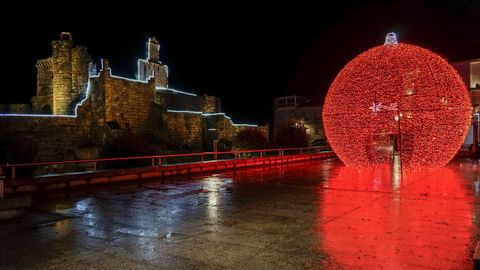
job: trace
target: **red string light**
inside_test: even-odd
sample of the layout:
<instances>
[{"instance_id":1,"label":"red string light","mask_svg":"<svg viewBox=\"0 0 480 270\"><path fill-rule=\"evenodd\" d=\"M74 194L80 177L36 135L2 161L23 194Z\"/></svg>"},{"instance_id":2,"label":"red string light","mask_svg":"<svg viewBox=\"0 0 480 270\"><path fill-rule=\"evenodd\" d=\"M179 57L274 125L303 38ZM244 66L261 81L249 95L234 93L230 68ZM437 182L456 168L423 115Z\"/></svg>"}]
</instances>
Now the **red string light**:
<instances>
[{"instance_id":1,"label":"red string light","mask_svg":"<svg viewBox=\"0 0 480 270\"><path fill-rule=\"evenodd\" d=\"M417 46L400 43L386 43L363 52L352 60L340 71L328 91L323 109L323 118L326 135L330 144L341 160L349 167L362 167L391 162L393 152L399 154L402 167L412 169L440 167L448 163L459 149L466 136L471 120L471 105L467 89L457 72L443 59L435 53Z\"/></svg>"}]
</instances>

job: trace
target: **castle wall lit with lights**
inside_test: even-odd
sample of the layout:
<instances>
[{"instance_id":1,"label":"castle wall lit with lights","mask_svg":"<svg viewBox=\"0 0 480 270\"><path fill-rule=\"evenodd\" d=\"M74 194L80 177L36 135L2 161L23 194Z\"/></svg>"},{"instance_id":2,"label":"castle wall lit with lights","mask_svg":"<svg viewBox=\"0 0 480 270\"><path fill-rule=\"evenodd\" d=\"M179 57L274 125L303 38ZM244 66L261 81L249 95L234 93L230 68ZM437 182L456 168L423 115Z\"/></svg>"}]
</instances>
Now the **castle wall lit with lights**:
<instances>
[{"instance_id":1,"label":"castle wall lit with lights","mask_svg":"<svg viewBox=\"0 0 480 270\"><path fill-rule=\"evenodd\" d=\"M159 52L160 46L155 38L148 39L146 59L138 59L137 74L135 80L113 75L106 59L102 59L99 73L85 46L75 46L70 33L62 32L59 39L52 42L52 57L37 61L37 90L31 104L20 104L0 105L0 132L15 134L16 138L35 142L39 151L35 160L57 160L91 158L96 157L98 151L90 150L102 145L111 139L127 133L153 136L168 145L183 146L199 149L208 149L216 138L231 140L241 130L247 128L257 128L268 134L267 128L249 124L235 124L221 110L220 100L216 97L205 95L199 96L193 93L176 90L168 87L168 67L160 61Z\"/></svg>"}]
</instances>

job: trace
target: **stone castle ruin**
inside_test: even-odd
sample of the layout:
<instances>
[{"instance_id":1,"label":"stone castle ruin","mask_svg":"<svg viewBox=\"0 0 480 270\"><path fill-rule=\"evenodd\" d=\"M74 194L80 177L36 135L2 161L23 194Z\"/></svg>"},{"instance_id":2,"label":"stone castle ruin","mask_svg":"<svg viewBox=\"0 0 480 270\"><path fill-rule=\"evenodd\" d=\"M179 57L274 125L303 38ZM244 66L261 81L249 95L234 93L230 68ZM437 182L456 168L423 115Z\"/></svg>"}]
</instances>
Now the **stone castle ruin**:
<instances>
[{"instance_id":1,"label":"stone castle ruin","mask_svg":"<svg viewBox=\"0 0 480 270\"><path fill-rule=\"evenodd\" d=\"M74 45L72 35L67 32L62 32L59 39L52 42L52 56L37 61L37 91L30 104L18 104L0 105L0 132L7 132L14 135L16 139L34 143L38 149L37 155L33 159L37 161L94 158L98 156L98 151L92 150L100 147L110 140L123 134L128 133L153 136L167 145L184 146L201 150L211 150L212 140L221 139L232 140L240 130L248 128L257 128L268 134L267 127L243 124L234 124L228 116L221 112L220 100L216 97L207 95L199 96L192 93L176 90L168 87L168 67L160 61L159 53L160 45L155 38L148 39L146 59L138 59L137 78L131 79L112 75L107 59L102 59L99 73L85 46Z\"/></svg>"}]
</instances>

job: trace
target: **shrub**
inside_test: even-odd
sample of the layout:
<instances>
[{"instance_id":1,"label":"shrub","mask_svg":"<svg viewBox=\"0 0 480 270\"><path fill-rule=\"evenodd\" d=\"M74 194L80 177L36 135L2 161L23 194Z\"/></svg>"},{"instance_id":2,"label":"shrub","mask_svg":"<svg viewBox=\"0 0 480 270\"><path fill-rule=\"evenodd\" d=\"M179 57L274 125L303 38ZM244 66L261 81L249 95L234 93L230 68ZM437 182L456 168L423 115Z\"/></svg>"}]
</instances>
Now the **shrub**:
<instances>
[{"instance_id":1,"label":"shrub","mask_svg":"<svg viewBox=\"0 0 480 270\"><path fill-rule=\"evenodd\" d=\"M252 128L248 128L240 131L237 135L235 139L235 144L236 148L243 149L263 149L267 147L268 145L268 140L264 132L258 129Z\"/></svg>"},{"instance_id":2,"label":"shrub","mask_svg":"<svg viewBox=\"0 0 480 270\"><path fill-rule=\"evenodd\" d=\"M224 152L231 151L233 146L233 143L230 141L225 139L221 139L218 141L218 145L217 145L219 153L220 152Z\"/></svg>"},{"instance_id":3,"label":"shrub","mask_svg":"<svg viewBox=\"0 0 480 270\"><path fill-rule=\"evenodd\" d=\"M100 157L105 158L125 157L144 156L159 155L163 151L164 147L160 142L151 137L130 133L126 133L108 141L103 147L100 152ZM109 162L105 164L105 168L131 167L144 166L151 164L151 160L131 160L127 161Z\"/></svg>"},{"instance_id":4,"label":"shrub","mask_svg":"<svg viewBox=\"0 0 480 270\"><path fill-rule=\"evenodd\" d=\"M306 147L309 145L310 137L307 133L304 125L294 122L290 122L280 127L276 135L276 144L280 147L289 148Z\"/></svg>"}]
</instances>

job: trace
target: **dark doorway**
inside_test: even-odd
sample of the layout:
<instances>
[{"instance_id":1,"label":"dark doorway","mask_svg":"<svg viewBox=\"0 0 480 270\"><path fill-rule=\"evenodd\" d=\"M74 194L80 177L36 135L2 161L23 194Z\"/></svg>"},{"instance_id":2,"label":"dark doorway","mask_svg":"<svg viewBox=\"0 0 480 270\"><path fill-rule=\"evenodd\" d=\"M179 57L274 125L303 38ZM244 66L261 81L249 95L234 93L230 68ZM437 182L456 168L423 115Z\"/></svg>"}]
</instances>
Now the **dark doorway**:
<instances>
[{"instance_id":1,"label":"dark doorway","mask_svg":"<svg viewBox=\"0 0 480 270\"><path fill-rule=\"evenodd\" d=\"M44 105L41 110L41 114L52 114L52 111L50 105L46 104L48 105Z\"/></svg>"}]
</instances>

